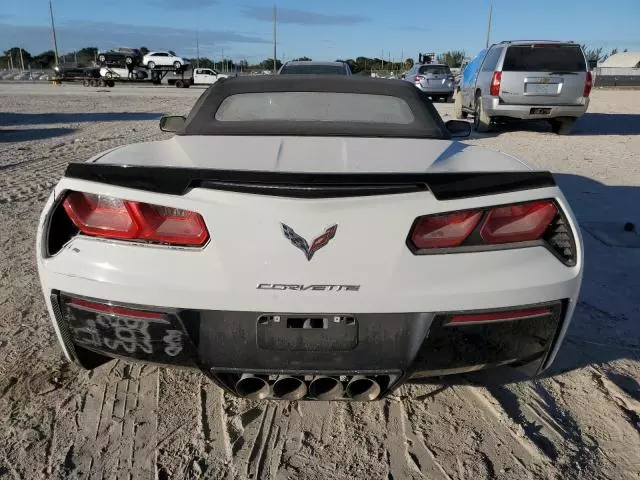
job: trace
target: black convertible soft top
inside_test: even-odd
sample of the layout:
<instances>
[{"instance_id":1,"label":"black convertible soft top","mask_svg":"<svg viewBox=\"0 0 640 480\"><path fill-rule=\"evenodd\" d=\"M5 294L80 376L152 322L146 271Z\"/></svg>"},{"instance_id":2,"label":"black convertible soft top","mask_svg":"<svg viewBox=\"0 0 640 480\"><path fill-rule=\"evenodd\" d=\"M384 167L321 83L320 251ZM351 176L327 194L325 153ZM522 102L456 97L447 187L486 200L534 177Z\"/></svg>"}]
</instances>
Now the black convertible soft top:
<instances>
[{"instance_id":1,"label":"black convertible soft top","mask_svg":"<svg viewBox=\"0 0 640 480\"><path fill-rule=\"evenodd\" d=\"M206 90L198 100L189 114L184 129L177 135L264 135L339 136L421 138L433 138L446 139L450 137L439 114L425 95L409 82L353 76L307 75L276 75L274 76L249 76L221 79ZM362 122L342 122L262 120L226 122L216 120L215 115L224 100L233 95L249 93L270 93L273 92L322 92L379 95L396 97L404 101L410 107L414 118L411 123L405 124Z\"/></svg>"}]
</instances>

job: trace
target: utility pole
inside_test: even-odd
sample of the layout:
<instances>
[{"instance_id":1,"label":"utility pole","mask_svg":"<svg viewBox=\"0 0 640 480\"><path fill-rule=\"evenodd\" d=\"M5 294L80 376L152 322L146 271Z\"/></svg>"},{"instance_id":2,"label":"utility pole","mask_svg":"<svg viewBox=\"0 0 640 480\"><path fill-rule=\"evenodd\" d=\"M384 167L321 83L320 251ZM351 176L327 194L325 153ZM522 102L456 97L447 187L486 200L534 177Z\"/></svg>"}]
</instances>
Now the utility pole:
<instances>
[{"instance_id":1,"label":"utility pole","mask_svg":"<svg viewBox=\"0 0 640 480\"><path fill-rule=\"evenodd\" d=\"M382 58L381 56L382 61L381 70L384 70L384 50L382 50Z\"/></svg>"},{"instance_id":2,"label":"utility pole","mask_svg":"<svg viewBox=\"0 0 640 480\"><path fill-rule=\"evenodd\" d=\"M58 64L58 51L56 35L55 28L53 13L52 8L52 0L49 0L50 14L52 30L54 47L55 57L55 62L57 66Z\"/></svg>"},{"instance_id":3,"label":"utility pole","mask_svg":"<svg viewBox=\"0 0 640 480\"><path fill-rule=\"evenodd\" d=\"M199 42L198 33L196 30L196 49L197 55L196 68L200 68L199 59Z\"/></svg>"},{"instance_id":4,"label":"utility pole","mask_svg":"<svg viewBox=\"0 0 640 480\"><path fill-rule=\"evenodd\" d=\"M21 71L24 71L24 65L22 49L20 46L20 55L21 67Z\"/></svg>"},{"instance_id":5,"label":"utility pole","mask_svg":"<svg viewBox=\"0 0 640 480\"><path fill-rule=\"evenodd\" d=\"M490 0L489 5L489 11L487 29L486 43L486 47L488 47L489 46L492 17L492 0Z\"/></svg>"},{"instance_id":6,"label":"utility pole","mask_svg":"<svg viewBox=\"0 0 640 480\"><path fill-rule=\"evenodd\" d=\"M276 6L274 3L273 10L273 61L274 65L273 66L273 71L274 75L277 74L277 44L276 29L277 17Z\"/></svg>"},{"instance_id":7,"label":"utility pole","mask_svg":"<svg viewBox=\"0 0 640 480\"><path fill-rule=\"evenodd\" d=\"M223 73L226 72L226 61L224 57L224 48L222 48L221 51L222 69Z\"/></svg>"}]
</instances>

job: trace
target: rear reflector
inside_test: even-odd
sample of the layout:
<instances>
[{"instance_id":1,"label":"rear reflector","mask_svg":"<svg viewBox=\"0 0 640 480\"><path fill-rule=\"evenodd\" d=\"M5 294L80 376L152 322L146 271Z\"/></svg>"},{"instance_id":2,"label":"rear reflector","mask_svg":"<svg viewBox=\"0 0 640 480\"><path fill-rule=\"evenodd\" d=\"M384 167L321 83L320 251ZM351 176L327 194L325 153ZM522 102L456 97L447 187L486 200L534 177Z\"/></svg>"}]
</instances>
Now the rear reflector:
<instances>
[{"instance_id":1,"label":"rear reflector","mask_svg":"<svg viewBox=\"0 0 640 480\"><path fill-rule=\"evenodd\" d=\"M91 310L111 315L123 316L135 318L154 319L162 319L165 315L164 313L132 309L89 301L77 298L72 298L66 304L79 308Z\"/></svg>"},{"instance_id":2,"label":"rear reflector","mask_svg":"<svg viewBox=\"0 0 640 480\"><path fill-rule=\"evenodd\" d=\"M541 316L550 315L551 313L551 309L546 307L544 308L539 308L523 310L493 312L470 314L453 315L448 324L460 324L486 322L516 320Z\"/></svg>"},{"instance_id":3,"label":"rear reflector","mask_svg":"<svg viewBox=\"0 0 640 480\"><path fill-rule=\"evenodd\" d=\"M476 227L482 215L482 211L471 211L457 212L448 214L427 216L418 219L413 229L411 236L411 240L417 249L441 248L454 247L459 246L469 235Z\"/></svg>"},{"instance_id":4,"label":"rear reflector","mask_svg":"<svg viewBox=\"0 0 640 480\"><path fill-rule=\"evenodd\" d=\"M490 244L519 242L536 240L540 238L556 216L557 209L552 201L544 200L495 208L491 209L480 231L481 236L485 243Z\"/></svg>"},{"instance_id":5,"label":"rear reflector","mask_svg":"<svg viewBox=\"0 0 640 480\"><path fill-rule=\"evenodd\" d=\"M205 223L201 216L195 212L145 203L122 200L108 196L77 192L69 192L63 203L64 209L69 217L82 233L100 237L128 240L142 240L181 246L201 246L205 244L209 237Z\"/></svg>"}]
</instances>

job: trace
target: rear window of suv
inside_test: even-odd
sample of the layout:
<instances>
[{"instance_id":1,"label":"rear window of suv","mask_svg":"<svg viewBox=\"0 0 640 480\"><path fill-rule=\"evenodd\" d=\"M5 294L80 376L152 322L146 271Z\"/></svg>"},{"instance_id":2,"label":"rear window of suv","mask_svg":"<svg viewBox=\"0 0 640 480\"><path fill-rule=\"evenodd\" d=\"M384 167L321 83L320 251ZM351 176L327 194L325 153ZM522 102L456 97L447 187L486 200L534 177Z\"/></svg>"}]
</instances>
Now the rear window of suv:
<instances>
[{"instance_id":1,"label":"rear window of suv","mask_svg":"<svg viewBox=\"0 0 640 480\"><path fill-rule=\"evenodd\" d=\"M516 45L508 47L503 64L502 71L545 72L563 71L578 72L582 72L586 71L585 59L581 49L578 45L546 44L532 44L528 45Z\"/></svg>"},{"instance_id":2,"label":"rear window of suv","mask_svg":"<svg viewBox=\"0 0 640 480\"><path fill-rule=\"evenodd\" d=\"M425 65L420 67L419 74L425 74L446 75L451 75L451 72L448 66L436 65Z\"/></svg>"}]
</instances>

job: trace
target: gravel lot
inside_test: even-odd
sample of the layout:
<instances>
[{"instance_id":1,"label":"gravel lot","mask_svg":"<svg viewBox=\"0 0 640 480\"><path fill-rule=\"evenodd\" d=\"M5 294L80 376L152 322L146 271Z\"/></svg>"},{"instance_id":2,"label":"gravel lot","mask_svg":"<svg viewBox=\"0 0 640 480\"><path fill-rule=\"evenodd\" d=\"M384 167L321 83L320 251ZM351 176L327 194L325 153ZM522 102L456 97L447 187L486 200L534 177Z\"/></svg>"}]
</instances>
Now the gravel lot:
<instances>
[{"instance_id":1,"label":"gravel lot","mask_svg":"<svg viewBox=\"0 0 640 480\"><path fill-rule=\"evenodd\" d=\"M164 138L156 123L162 113L186 114L202 90L119 86L112 89L89 89L71 85L0 84L0 288L0 478L234 478L499 479L544 478L640 479L640 235L621 232L624 222L640 223L640 92L595 90L589 114L577 123L573 136L553 136L545 124L510 125L490 134L472 136L467 142L506 152L553 171L582 223L586 248L586 271L581 300L569 333L551 373L533 381L508 370L403 387L390 398L376 403L252 402L229 397L197 372L144 366L115 361L88 373L64 362L42 301L34 257L35 229L43 203L68 162L85 160L96 153L122 144ZM436 105L446 119L452 118L452 104Z\"/></svg>"}]
</instances>

